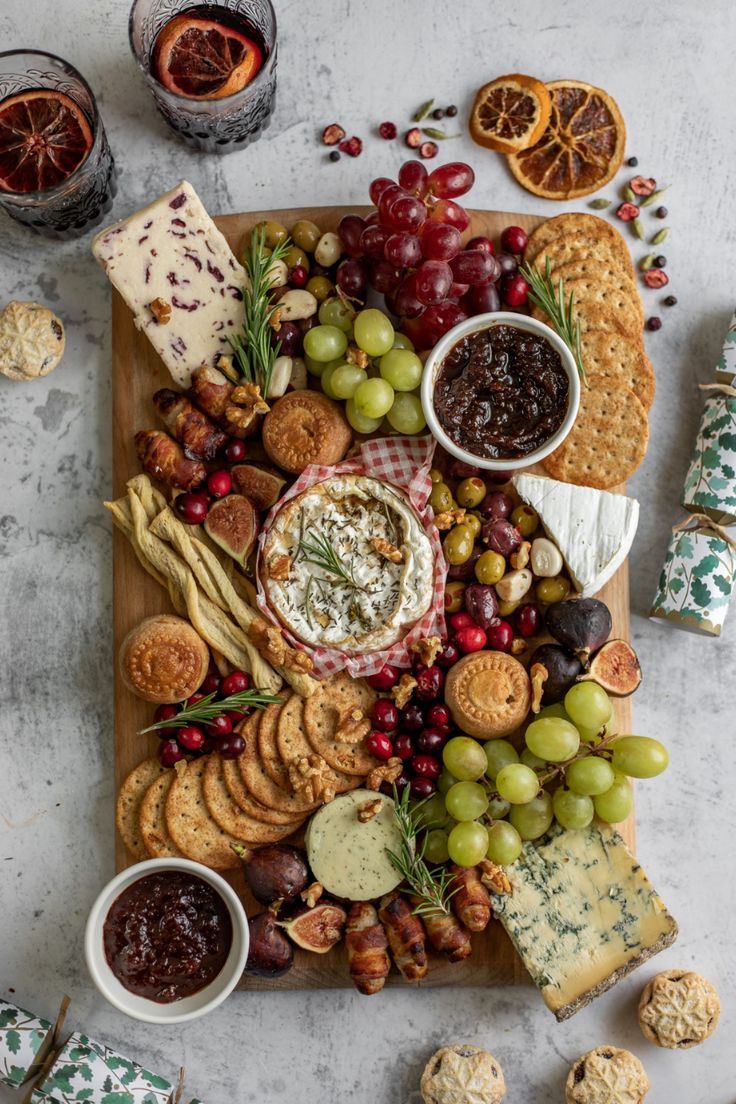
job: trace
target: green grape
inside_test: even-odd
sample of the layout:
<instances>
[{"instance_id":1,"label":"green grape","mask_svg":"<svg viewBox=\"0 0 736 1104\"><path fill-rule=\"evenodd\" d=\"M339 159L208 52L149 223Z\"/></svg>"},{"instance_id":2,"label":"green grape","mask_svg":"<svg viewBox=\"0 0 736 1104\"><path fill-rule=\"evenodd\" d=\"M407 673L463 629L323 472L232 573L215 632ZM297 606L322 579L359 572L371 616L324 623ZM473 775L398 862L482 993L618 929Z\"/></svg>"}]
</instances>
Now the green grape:
<instances>
[{"instance_id":1,"label":"green grape","mask_svg":"<svg viewBox=\"0 0 736 1104\"><path fill-rule=\"evenodd\" d=\"M381 376L387 380L397 391L406 392L411 391L420 384L423 372L423 365L419 357L412 351L401 349L391 349L381 357L379 366Z\"/></svg>"},{"instance_id":2,"label":"green grape","mask_svg":"<svg viewBox=\"0 0 736 1104\"><path fill-rule=\"evenodd\" d=\"M371 357L379 357L388 352L392 347L394 339L394 328L388 317L376 308L370 308L360 311L353 322L354 334L357 345Z\"/></svg>"},{"instance_id":3,"label":"green grape","mask_svg":"<svg viewBox=\"0 0 736 1104\"><path fill-rule=\"evenodd\" d=\"M579 734L573 724L560 718L547 717L532 722L528 727L525 734L526 744L533 753L548 762L563 762L571 758L577 753L580 742Z\"/></svg>"},{"instance_id":4,"label":"green grape","mask_svg":"<svg viewBox=\"0 0 736 1104\"><path fill-rule=\"evenodd\" d=\"M489 799L487 812L490 817L495 820L501 820L507 816L511 807L509 802L502 798L497 796L491 796Z\"/></svg>"},{"instance_id":5,"label":"green grape","mask_svg":"<svg viewBox=\"0 0 736 1104\"><path fill-rule=\"evenodd\" d=\"M564 699L564 706L573 724L579 724L588 729L597 727L597 731L610 721L613 711L613 707L604 689L594 682L580 682L571 687L567 692Z\"/></svg>"},{"instance_id":6,"label":"green grape","mask_svg":"<svg viewBox=\"0 0 736 1104\"><path fill-rule=\"evenodd\" d=\"M526 804L534 798L539 789L539 783L537 775L531 768L519 763L512 763L500 769L495 780L495 786L500 796L514 805Z\"/></svg>"},{"instance_id":7,"label":"green grape","mask_svg":"<svg viewBox=\"0 0 736 1104\"><path fill-rule=\"evenodd\" d=\"M405 392L401 392L396 394L392 405L387 414L388 420L392 428L398 432L410 435L420 433L426 426L426 421L420 399L414 395Z\"/></svg>"},{"instance_id":8,"label":"green grape","mask_svg":"<svg viewBox=\"0 0 736 1104\"><path fill-rule=\"evenodd\" d=\"M318 325L309 330L304 337L303 344L304 352L315 360L325 362L331 361L342 356L347 348L347 337L343 331L332 325Z\"/></svg>"},{"instance_id":9,"label":"green grape","mask_svg":"<svg viewBox=\"0 0 736 1104\"><path fill-rule=\"evenodd\" d=\"M367 373L355 365L345 364L334 370L330 377L330 384L331 390L337 398L342 399L351 398L359 384L367 380Z\"/></svg>"},{"instance_id":10,"label":"green grape","mask_svg":"<svg viewBox=\"0 0 736 1104\"><path fill-rule=\"evenodd\" d=\"M625 735L616 739L611 746L613 750L612 764L615 769L628 776L638 778L650 778L658 775L665 770L669 762L669 756L665 747L655 739L647 737Z\"/></svg>"},{"instance_id":11,"label":"green grape","mask_svg":"<svg viewBox=\"0 0 736 1104\"><path fill-rule=\"evenodd\" d=\"M435 829L428 832L426 837L424 849L424 856L430 863L445 863L449 858L448 842L449 836L448 832L442 829Z\"/></svg>"},{"instance_id":12,"label":"green grape","mask_svg":"<svg viewBox=\"0 0 736 1104\"><path fill-rule=\"evenodd\" d=\"M330 325L338 328L347 334L352 331L355 312L350 306L338 298L334 297L326 300L321 303L318 314L319 323L323 325Z\"/></svg>"},{"instance_id":13,"label":"green grape","mask_svg":"<svg viewBox=\"0 0 736 1104\"><path fill-rule=\"evenodd\" d=\"M436 793L417 804L416 808L416 814L417 822L422 828L437 827L444 825L448 819L447 811L444 796L440 793Z\"/></svg>"},{"instance_id":14,"label":"green grape","mask_svg":"<svg viewBox=\"0 0 736 1104\"><path fill-rule=\"evenodd\" d=\"M392 348L397 349L406 349L414 352L414 345L410 338L402 333L395 331Z\"/></svg>"},{"instance_id":15,"label":"green grape","mask_svg":"<svg viewBox=\"0 0 736 1104\"><path fill-rule=\"evenodd\" d=\"M333 392L331 383L332 377L336 371L342 368L349 367L344 360L338 359L323 365L323 371L321 377L321 383L324 393L329 397L333 399L337 399L337 395Z\"/></svg>"},{"instance_id":16,"label":"green grape","mask_svg":"<svg viewBox=\"0 0 736 1104\"><path fill-rule=\"evenodd\" d=\"M458 780L467 781L474 781L482 777L486 770L487 762L483 747L475 740L467 736L458 736L450 739L443 748L442 755L444 765Z\"/></svg>"},{"instance_id":17,"label":"green grape","mask_svg":"<svg viewBox=\"0 0 736 1104\"><path fill-rule=\"evenodd\" d=\"M567 786L576 793L584 795L593 796L605 793L613 783L614 777L614 769L608 761L598 756L590 755L571 763L566 769L565 778Z\"/></svg>"},{"instance_id":18,"label":"green grape","mask_svg":"<svg viewBox=\"0 0 736 1104\"><path fill-rule=\"evenodd\" d=\"M494 739L486 742L484 749L487 761L486 774L490 779L494 779L502 768L510 764L519 762L519 755L511 743L503 739Z\"/></svg>"},{"instance_id":19,"label":"green grape","mask_svg":"<svg viewBox=\"0 0 736 1104\"><path fill-rule=\"evenodd\" d=\"M459 866L468 867L476 865L485 857L488 846L488 832L484 825L471 821L457 824L450 833L447 842L449 858Z\"/></svg>"},{"instance_id":20,"label":"green grape","mask_svg":"<svg viewBox=\"0 0 736 1104\"><path fill-rule=\"evenodd\" d=\"M310 374L316 377L320 377L322 374L325 367L324 363L316 360L309 356L304 354L303 358L307 369Z\"/></svg>"},{"instance_id":21,"label":"green grape","mask_svg":"<svg viewBox=\"0 0 736 1104\"><path fill-rule=\"evenodd\" d=\"M536 755L527 747L523 749L520 755L520 761L527 766L536 771L541 771L545 770L547 766L547 762Z\"/></svg>"},{"instance_id":22,"label":"green grape","mask_svg":"<svg viewBox=\"0 0 736 1104\"><path fill-rule=\"evenodd\" d=\"M544 707L540 710L535 719L542 719L548 717L554 717L570 721L571 719L567 713L562 702L558 702Z\"/></svg>"},{"instance_id":23,"label":"green grape","mask_svg":"<svg viewBox=\"0 0 736 1104\"><path fill-rule=\"evenodd\" d=\"M449 770L445 768L440 775L436 785L441 794L446 794L448 791L459 779L454 776Z\"/></svg>"},{"instance_id":24,"label":"green grape","mask_svg":"<svg viewBox=\"0 0 736 1104\"><path fill-rule=\"evenodd\" d=\"M382 418L392 406L394 399L394 391L390 384L381 378L367 379L360 385L352 397L356 409L360 414L373 419Z\"/></svg>"},{"instance_id":25,"label":"green grape","mask_svg":"<svg viewBox=\"0 0 736 1104\"><path fill-rule=\"evenodd\" d=\"M483 815L486 811L488 806L488 799L486 791L483 786L476 782L468 781L460 781L450 788L444 796L447 811L456 821L472 821Z\"/></svg>"},{"instance_id":26,"label":"green grape","mask_svg":"<svg viewBox=\"0 0 736 1104\"><path fill-rule=\"evenodd\" d=\"M352 428L357 432L363 434L369 434L374 432L381 426L381 419L368 417L357 410L354 401L354 397L347 399L345 411L347 419Z\"/></svg>"},{"instance_id":27,"label":"green grape","mask_svg":"<svg viewBox=\"0 0 736 1104\"><path fill-rule=\"evenodd\" d=\"M495 863L503 865L513 863L520 855L522 848L522 840L517 830L509 823L505 821L498 821L488 829L488 841L487 858Z\"/></svg>"},{"instance_id":28,"label":"green grape","mask_svg":"<svg viewBox=\"0 0 736 1104\"><path fill-rule=\"evenodd\" d=\"M591 797L576 793L561 786L555 792L552 799L554 815L561 826L568 829L580 829L591 823L594 815L594 805Z\"/></svg>"},{"instance_id":29,"label":"green grape","mask_svg":"<svg viewBox=\"0 0 736 1104\"><path fill-rule=\"evenodd\" d=\"M602 738L600 733L605 733L605 726L588 726L576 725L580 736L581 742L594 745L598 744Z\"/></svg>"},{"instance_id":30,"label":"green grape","mask_svg":"<svg viewBox=\"0 0 736 1104\"><path fill-rule=\"evenodd\" d=\"M633 806L633 789L627 777L615 770L613 784L605 793L595 796L593 800L596 814L604 821L610 823L618 823L626 819Z\"/></svg>"},{"instance_id":31,"label":"green grape","mask_svg":"<svg viewBox=\"0 0 736 1104\"><path fill-rule=\"evenodd\" d=\"M509 816L509 821L516 829L523 840L534 840L545 834L551 825L554 816L552 803L552 799L546 791L542 791L527 804L512 806Z\"/></svg>"}]
</instances>

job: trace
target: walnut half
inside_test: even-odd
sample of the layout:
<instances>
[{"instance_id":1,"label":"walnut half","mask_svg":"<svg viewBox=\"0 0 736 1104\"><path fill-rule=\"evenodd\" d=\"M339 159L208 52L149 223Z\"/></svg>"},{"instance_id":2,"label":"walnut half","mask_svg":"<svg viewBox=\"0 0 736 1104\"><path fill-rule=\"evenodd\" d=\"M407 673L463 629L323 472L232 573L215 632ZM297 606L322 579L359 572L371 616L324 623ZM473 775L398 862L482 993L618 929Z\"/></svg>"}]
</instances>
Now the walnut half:
<instances>
[{"instance_id":1,"label":"walnut half","mask_svg":"<svg viewBox=\"0 0 736 1104\"><path fill-rule=\"evenodd\" d=\"M373 819L379 812L383 804L382 799L378 798L364 802L358 807L357 816L359 822L366 823Z\"/></svg>"},{"instance_id":2,"label":"walnut half","mask_svg":"<svg viewBox=\"0 0 736 1104\"><path fill-rule=\"evenodd\" d=\"M372 790L377 791L384 782L392 783L398 778L402 771L403 767L403 763L401 759L397 757L392 757L386 762L381 764L369 773L366 780L366 788Z\"/></svg>"},{"instance_id":3,"label":"walnut half","mask_svg":"<svg viewBox=\"0 0 736 1104\"><path fill-rule=\"evenodd\" d=\"M153 316L159 325L165 325L169 323L171 317L172 309L171 304L161 298L156 298L150 304L150 309Z\"/></svg>"}]
</instances>

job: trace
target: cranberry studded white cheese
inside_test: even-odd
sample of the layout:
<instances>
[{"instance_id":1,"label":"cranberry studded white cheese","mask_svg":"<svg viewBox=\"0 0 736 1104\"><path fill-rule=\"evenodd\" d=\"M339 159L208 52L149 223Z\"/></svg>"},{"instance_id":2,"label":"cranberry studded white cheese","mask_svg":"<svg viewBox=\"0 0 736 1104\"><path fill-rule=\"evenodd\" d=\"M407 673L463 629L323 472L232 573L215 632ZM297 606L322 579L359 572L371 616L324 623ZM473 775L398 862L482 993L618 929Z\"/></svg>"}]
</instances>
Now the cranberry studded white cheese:
<instances>
[{"instance_id":1,"label":"cranberry studded white cheese","mask_svg":"<svg viewBox=\"0 0 736 1104\"><path fill-rule=\"evenodd\" d=\"M229 337L241 332L244 319L243 292L246 276L221 232L217 228L191 185L186 180L148 206L100 232L93 241L92 252L135 315L135 325L146 334L178 385L188 388L192 371L203 364L214 365L219 354L230 352Z\"/></svg>"}]
</instances>

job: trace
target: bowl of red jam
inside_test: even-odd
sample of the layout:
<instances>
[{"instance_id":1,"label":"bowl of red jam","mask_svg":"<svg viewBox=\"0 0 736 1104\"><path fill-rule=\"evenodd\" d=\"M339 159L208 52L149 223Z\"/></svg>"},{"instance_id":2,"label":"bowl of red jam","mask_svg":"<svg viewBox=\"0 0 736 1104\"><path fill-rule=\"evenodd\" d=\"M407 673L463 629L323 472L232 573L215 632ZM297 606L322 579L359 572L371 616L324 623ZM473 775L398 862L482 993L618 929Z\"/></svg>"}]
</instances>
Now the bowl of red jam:
<instances>
[{"instance_id":1,"label":"bowl of red jam","mask_svg":"<svg viewBox=\"0 0 736 1104\"><path fill-rule=\"evenodd\" d=\"M183 859L153 859L124 870L105 887L93 905L86 927L85 955L90 975L101 994L114 1006L131 1017L150 1023L171 1024L197 1019L219 1005L236 986L244 970L248 953L248 925L243 905L231 886L218 874L197 863Z\"/></svg>"},{"instance_id":2,"label":"bowl of red jam","mask_svg":"<svg viewBox=\"0 0 736 1104\"><path fill-rule=\"evenodd\" d=\"M476 316L459 324L442 337L427 359L421 387L421 399L428 426L442 447L456 458L486 470L504 471L522 469L537 463L561 445L575 422L580 401L580 381L575 359L568 347L550 326L530 317L508 311Z\"/></svg>"}]
</instances>

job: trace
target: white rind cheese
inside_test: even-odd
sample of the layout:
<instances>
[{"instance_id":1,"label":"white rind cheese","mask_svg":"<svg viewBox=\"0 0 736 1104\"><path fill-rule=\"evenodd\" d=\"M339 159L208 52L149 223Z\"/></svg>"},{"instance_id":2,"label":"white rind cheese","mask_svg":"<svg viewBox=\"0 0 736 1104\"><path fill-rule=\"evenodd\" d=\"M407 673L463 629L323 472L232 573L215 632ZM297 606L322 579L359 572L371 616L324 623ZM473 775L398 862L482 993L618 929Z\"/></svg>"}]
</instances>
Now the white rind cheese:
<instances>
[{"instance_id":1,"label":"white rind cheese","mask_svg":"<svg viewBox=\"0 0 736 1104\"><path fill-rule=\"evenodd\" d=\"M244 321L243 291L246 274L190 184L184 181L153 203L99 233L93 241L92 252L133 313L136 326L145 333L179 386L188 388L192 371L204 364L214 366L219 354L231 351L228 338L241 332ZM150 306L158 299L168 306L170 313L168 322L158 321Z\"/></svg>"},{"instance_id":2,"label":"white rind cheese","mask_svg":"<svg viewBox=\"0 0 736 1104\"><path fill-rule=\"evenodd\" d=\"M591 597L601 589L625 560L631 547L638 524L639 504L635 499L609 492L557 481L549 478L523 473L513 477L512 482L521 499L536 511L548 536L557 546L570 573L573 584L582 597Z\"/></svg>"},{"instance_id":3,"label":"white rind cheese","mask_svg":"<svg viewBox=\"0 0 736 1104\"><path fill-rule=\"evenodd\" d=\"M675 942L678 928L637 861L614 829L595 823L583 830L566 830L557 825L539 841L525 843L520 859L505 869L511 883L512 893L494 897L494 912L505 929L544 1000L558 1020L565 1020L655 953Z\"/></svg>"},{"instance_id":4,"label":"white rind cheese","mask_svg":"<svg viewBox=\"0 0 736 1104\"><path fill-rule=\"evenodd\" d=\"M388 857L387 849L399 855L401 847L401 837L396 819L393 799L371 790L360 789L339 796L319 810L311 819L305 837L309 865L316 879L328 893L354 902L376 899L396 888L402 879ZM358 809L367 802L381 800L381 808L373 818L363 823L358 818Z\"/></svg>"}]
</instances>

